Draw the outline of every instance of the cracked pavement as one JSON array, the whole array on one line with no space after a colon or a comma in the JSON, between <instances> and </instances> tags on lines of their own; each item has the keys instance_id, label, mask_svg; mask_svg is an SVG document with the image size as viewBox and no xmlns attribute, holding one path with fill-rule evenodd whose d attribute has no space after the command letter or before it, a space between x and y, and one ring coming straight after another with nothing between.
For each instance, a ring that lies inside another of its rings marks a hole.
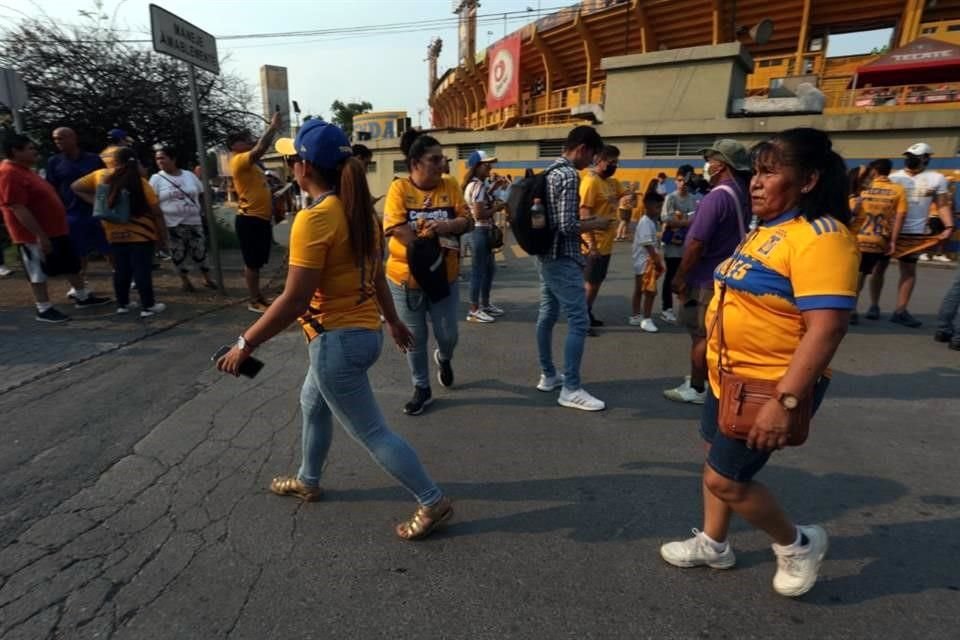
<instances>
[{"instance_id":1,"label":"cracked pavement","mask_svg":"<svg viewBox=\"0 0 960 640\"><path fill-rule=\"evenodd\" d=\"M837 374L808 446L778 454L761 476L800 520L823 522L833 538L820 585L798 602L779 598L769 588L774 566L767 539L739 523L732 534L740 565L734 571L678 570L661 563L657 546L699 525L697 408L669 404L659 393L682 376L688 339L675 327L653 337L624 326L631 282L628 247L620 247L596 310L611 326L589 341L583 367L586 386L611 406L605 413L585 414L558 408L552 396L531 389L537 373L533 332L535 287L529 261L513 260L498 275L494 291L509 315L490 327L461 323L454 390L433 389L438 400L422 417L408 418L399 410L409 394L409 375L399 354L387 347L370 377L390 424L412 442L430 472L455 501L457 514L448 530L422 543L396 541L391 525L412 512L413 502L338 428L324 475L325 500L310 505L268 493L270 477L295 470L299 460L299 390L307 360L298 330L283 333L257 352L267 365L257 380L227 378L212 370L208 356L254 318L237 307L221 309L0 395L4 440L0 455L0 638L372 638L419 635L444 638L590 638L947 637L956 627L954 607L960 585L960 492L956 485L959 359L929 338L931 314L952 272L922 270L915 311L928 325L915 333L884 321L853 329L834 363Z\"/></svg>"}]
</instances>

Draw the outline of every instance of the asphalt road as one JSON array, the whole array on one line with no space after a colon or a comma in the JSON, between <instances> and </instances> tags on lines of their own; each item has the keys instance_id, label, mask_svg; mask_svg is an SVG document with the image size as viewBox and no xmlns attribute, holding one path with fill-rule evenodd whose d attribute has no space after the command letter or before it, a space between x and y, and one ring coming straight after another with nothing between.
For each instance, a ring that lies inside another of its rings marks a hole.
<instances>
[{"instance_id":1,"label":"asphalt road","mask_svg":"<svg viewBox=\"0 0 960 640\"><path fill-rule=\"evenodd\" d=\"M589 342L583 366L585 386L609 404L607 412L588 414L558 407L552 394L538 394L533 326L536 292L531 262L508 253L495 285L495 299L508 313L493 326L461 323L454 390L433 389L438 400L423 417L405 417L400 410L410 393L409 374L400 355L388 347L371 374L379 400L394 427L413 443L430 472L456 502L456 517L449 529L422 543L395 540L392 525L410 512L414 504L343 431L337 431L325 474L326 500L311 505L273 496L266 490L271 476L296 470L299 453L298 393L306 365L304 340L292 329L259 351L267 366L255 382L224 377L209 368L209 354L253 320L240 306L213 312L0 395L3 437L0 464L0 637L13 638L629 638L955 638L960 585L960 490L957 486L960 354L932 341L932 314L953 272L924 268L914 308L926 327L908 331L884 320L852 329L835 361L835 380L806 447L777 454L761 475L800 522L822 522L832 537L820 584L801 600L786 600L772 592L773 556L765 537L738 522L732 538L740 562L734 571L679 570L661 562L657 547L700 526L699 471L703 453L696 432L697 408L669 403L660 394L684 374L688 340L676 327L652 336L626 326L631 280L626 246L620 246L596 310L611 325Z\"/></svg>"}]
</instances>

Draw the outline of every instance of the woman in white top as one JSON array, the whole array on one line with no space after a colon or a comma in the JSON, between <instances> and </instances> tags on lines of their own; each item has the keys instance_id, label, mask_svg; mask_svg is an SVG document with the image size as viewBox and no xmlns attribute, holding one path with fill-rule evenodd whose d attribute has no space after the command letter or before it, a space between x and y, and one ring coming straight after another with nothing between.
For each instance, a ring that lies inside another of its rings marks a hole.
<instances>
[{"instance_id":1,"label":"woman in white top","mask_svg":"<svg viewBox=\"0 0 960 640\"><path fill-rule=\"evenodd\" d=\"M207 288L216 289L217 285L211 280L209 268L206 263L207 250L202 218L201 198L203 194L203 188L199 179L192 172L180 170L176 165L175 154L171 148L166 147L156 150L155 159L160 171L150 178L150 184L157 194L168 231L171 257L180 274L184 291L191 292L195 290L188 276L190 269L185 263L188 255L199 269Z\"/></svg>"},{"instance_id":2,"label":"woman in white top","mask_svg":"<svg viewBox=\"0 0 960 640\"><path fill-rule=\"evenodd\" d=\"M494 190L500 188L501 183L491 183L489 179L492 171L492 165L497 159L488 155L482 149L471 153L467 160L468 171L463 181L464 199L470 210L475 222L472 238L472 254L470 300L470 309L466 319L471 322L488 323L494 322L495 318L503 315L504 311L490 302L490 294L495 271L495 261L493 251L493 243L495 204Z\"/></svg>"}]
</instances>

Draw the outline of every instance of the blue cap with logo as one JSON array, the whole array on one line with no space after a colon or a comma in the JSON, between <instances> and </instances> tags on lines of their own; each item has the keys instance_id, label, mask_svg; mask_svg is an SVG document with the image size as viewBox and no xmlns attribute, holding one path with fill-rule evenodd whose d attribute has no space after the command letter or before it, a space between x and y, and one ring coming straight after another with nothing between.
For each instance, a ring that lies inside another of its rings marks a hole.
<instances>
[{"instance_id":1,"label":"blue cap with logo","mask_svg":"<svg viewBox=\"0 0 960 640\"><path fill-rule=\"evenodd\" d=\"M294 147L300 158L319 168L326 169L333 169L344 160L352 155L352 148L347 137L339 127L318 119L312 119L303 124L295 139Z\"/></svg>"},{"instance_id":2,"label":"blue cap with logo","mask_svg":"<svg viewBox=\"0 0 960 640\"><path fill-rule=\"evenodd\" d=\"M488 154L483 150L474 150L469 156L466 163L468 168L473 168L482 163L492 163L497 162L497 158Z\"/></svg>"}]
</instances>

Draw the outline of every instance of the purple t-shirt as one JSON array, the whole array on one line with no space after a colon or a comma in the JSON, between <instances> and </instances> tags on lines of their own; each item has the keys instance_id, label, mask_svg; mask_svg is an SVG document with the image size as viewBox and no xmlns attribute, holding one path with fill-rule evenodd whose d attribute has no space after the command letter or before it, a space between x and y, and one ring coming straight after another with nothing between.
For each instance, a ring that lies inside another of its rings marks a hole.
<instances>
[{"instance_id":1,"label":"purple t-shirt","mask_svg":"<svg viewBox=\"0 0 960 640\"><path fill-rule=\"evenodd\" d=\"M71 187L73 182L104 166L99 155L93 153L81 151L76 160L71 159L63 153L59 153L50 157L47 162L46 179L57 191L66 208L68 217L86 217L92 215L92 206L76 196Z\"/></svg>"},{"instance_id":2,"label":"purple t-shirt","mask_svg":"<svg viewBox=\"0 0 960 640\"><path fill-rule=\"evenodd\" d=\"M704 288L713 286L714 271L721 262L732 255L741 240L741 226L737 220L737 208L730 194L726 190L715 187L700 201L686 235L685 246L693 239L701 241L704 245L704 250L699 262L692 267L687 275L688 286ZM748 192L748 181L739 179L724 179L720 184L729 186L738 196L744 217L742 229L746 229L752 215Z\"/></svg>"}]
</instances>

